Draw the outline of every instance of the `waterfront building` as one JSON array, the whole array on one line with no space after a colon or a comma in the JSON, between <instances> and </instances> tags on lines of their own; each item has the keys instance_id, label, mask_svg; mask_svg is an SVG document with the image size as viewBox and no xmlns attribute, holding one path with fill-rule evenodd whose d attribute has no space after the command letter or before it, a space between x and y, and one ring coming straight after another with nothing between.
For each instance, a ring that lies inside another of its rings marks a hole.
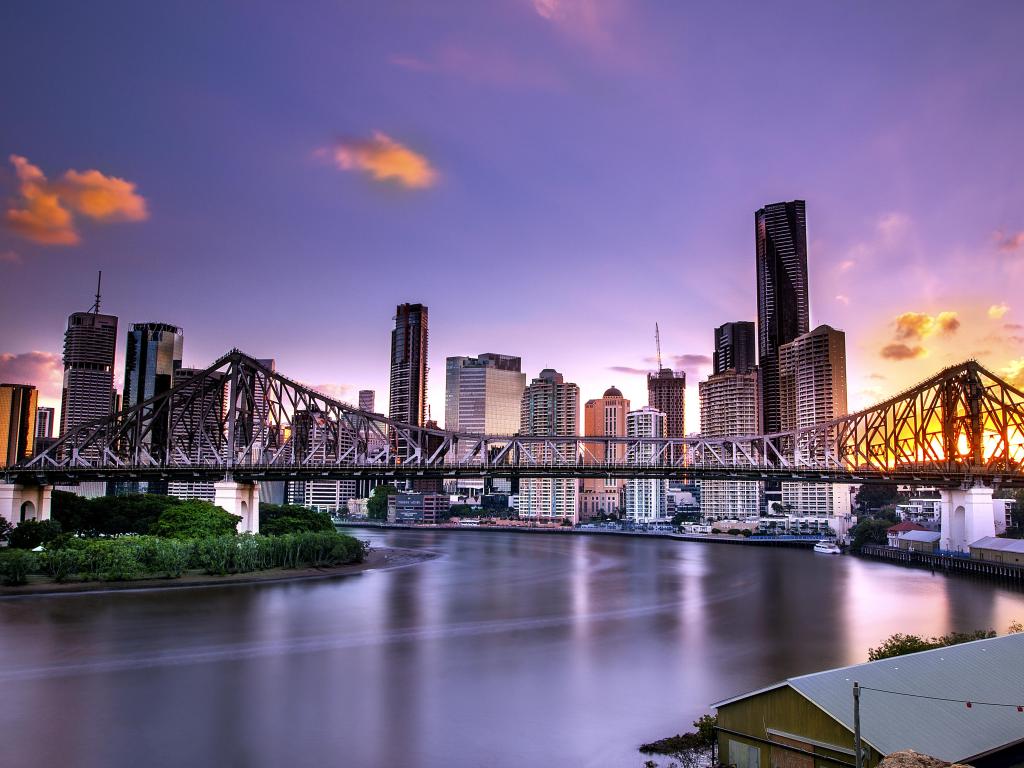
<instances>
[{"instance_id":1,"label":"waterfront building","mask_svg":"<svg viewBox=\"0 0 1024 768\"><path fill-rule=\"evenodd\" d=\"M744 375L756 366L756 341L755 324L750 321L727 322L714 330L714 340L715 348L713 360L713 373L717 374L732 370Z\"/></svg>"},{"instance_id":2,"label":"waterfront building","mask_svg":"<svg viewBox=\"0 0 1024 768\"><path fill-rule=\"evenodd\" d=\"M348 513L350 501L357 498L357 480L308 480L288 483L287 503L301 506L321 512L334 513Z\"/></svg>"},{"instance_id":3,"label":"waterfront building","mask_svg":"<svg viewBox=\"0 0 1024 768\"><path fill-rule=\"evenodd\" d=\"M761 434L776 433L782 429L780 411L779 355L781 347L809 331L809 307L805 200L767 204L755 213L759 367L761 371Z\"/></svg>"},{"instance_id":4,"label":"waterfront building","mask_svg":"<svg viewBox=\"0 0 1024 768\"><path fill-rule=\"evenodd\" d=\"M686 385L685 372L662 368L657 372L647 374L648 398L648 405L665 414L667 431L665 436L672 438L682 438L686 436L685 427L685 391Z\"/></svg>"},{"instance_id":5,"label":"waterfront building","mask_svg":"<svg viewBox=\"0 0 1024 768\"><path fill-rule=\"evenodd\" d=\"M847 415L847 397L845 333L824 324L780 347L779 365L781 430L785 431L814 426ZM782 487L782 503L784 510L805 514L831 515L848 519L850 515L850 497L845 487L822 483L783 482ZM819 445L798 446L803 455L812 461L824 463L823 446Z\"/></svg>"},{"instance_id":6,"label":"waterfront building","mask_svg":"<svg viewBox=\"0 0 1024 768\"><path fill-rule=\"evenodd\" d=\"M98 313L98 302L96 311L71 313L65 335L63 359L64 369L62 393L60 437L65 436L84 425L110 416L114 408L114 362L118 320L116 316Z\"/></svg>"},{"instance_id":7,"label":"waterfront building","mask_svg":"<svg viewBox=\"0 0 1024 768\"><path fill-rule=\"evenodd\" d=\"M520 413L520 431L522 435L577 436L579 428L579 389L576 384L565 382L562 374L552 369L545 369L524 389ZM563 520L577 521L577 480L560 478L525 478L520 481L518 500L518 510L521 518L543 522L557 522ZM537 447L537 457L541 462L554 459L549 448Z\"/></svg>"},{"instance_id":8,"label":"waterfront building","mask_svg":"<svg viewBox=\"0 0 1024 768\"><path fill-rule=\"evenodd\" d=\"M624 491L624 511L626 519L636 524L644 524L666 519L667 513L668 479L632 478L626 481ZM647 438L665 437L668 427L668 419L666 414L651 406L646 406L637 410L630 411L626 417L626 433L628 437ZM627 460L637 466L659 463L658 452L654 445L640 443L631 450Z\"/></svg>"},{"instance_id":9,"label":"waterfront building","mask_svg":"<svg viewBox=\"0 0 1024 768\"><path fill-rule=\"evenodd\" d=\"M759 426L759 376L756 367L742 373L732 368L710 376L705 382L699 383L702 437L730 437L756 434ZM730 480L701 480L701 510L703 518L710 520L757 517L760 513L761 487L759 482Z\"/></svg>"},{"instance_id":10,"label":"waterfront building","mask_svg":"<svg viewBox=\"0 0 1024 768\"><path fill-rule=\"evenodd\" d=\"M375 409L375 390L360 390L358 394L358 406L359 410L371 413L373 413Z\"/></svg>"},{"instance_id":11,"label":"waterfront building","mask_svg":"<svg viewBox=\"0 0 1024 768\"><path fill-rule=\"evenodd\" d=\"M41 406L37 407L36 415L35 438L49 439L54 437L55 415L55 411L54 407Z\"/></svg>"},{"instance_id":12,"label":"waterfront building","mask_svg":"<svg viewBox=\"0 0 1024 768\"><path fill-rule=\"evenodd\" d=\"M600 398L588 400L584 407L584 435L588 437L626 437L626 416L630 409L630 401L623 396L620 390L613 386L607 389ZM581 481L579 500L579 520L584 521L602 515L619 515L622 507L622 496L625 480L607 477L585 479ZM587 446L596 459L605 460L610 463L621 462L625 456L625 445L612 447L610 456L606 446L596 443Z\"/></svg>"},{"instance_id":13,"label":"waterfront building","mask_svg":"<svg viewBox=\"0 0 1024 768\"><path fill-rule=\"evenodd\" d=\"M29 458L33 455L36 436L36 427L38 391L31 385L2 383L0 387L0 468L10 466Z\"/></svg>"},{"instance_id":14,"label":"waterfront building","mask_svg":"<svg viewBox=\"0 0 1024 768\"><path fill-rule=\"evenodd\" d=\"M450 505L449 495L432 493L402 492L388 496L388 523L424 524L439 524L447 522Z\"/></svg>"}]
</instances>

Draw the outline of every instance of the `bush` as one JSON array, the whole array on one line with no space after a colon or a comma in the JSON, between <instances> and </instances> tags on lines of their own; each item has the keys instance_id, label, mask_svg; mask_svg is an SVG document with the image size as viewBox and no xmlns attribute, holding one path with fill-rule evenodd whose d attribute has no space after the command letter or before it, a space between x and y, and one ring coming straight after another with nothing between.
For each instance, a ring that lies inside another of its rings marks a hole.
<instances>
[{"instance_id":1,"label":"bush","mask_svg":"<svg viewBox=\"0 0 1024 768\"><path fill-rule=\"evenodd\" d=\"M5 585L16 586L25 584L29 574L37 570L38 566L38 558L35 553L21 549L13 549L6 552L0 553L0 575Z\"/></svg>"},{"instance_id":2,"label":"bush","mask_svg":"<svg viewBox=\"0 0 1024 768\"><path fill-rule=\"evenodd\" d=\"M750 537L753 533L750 529L745 529L740 532L740 536L741 535L745 537Z\"/></svg>"},{"instance_id":3,"label":"bush","mask_svg":"<svg viewBox=\"0 0 1024 768\"><path fill-rule=\"evenodd\" d=\"M738 528L732 528L728 530L728 534L734 536L743 534L743 530Z\"/></svg>"},{"instance_id":4,"label":"bush","mask_svg":"<svg viewBox=\"0 0 1024 768\"><path fill-rule=\"evenodd\" d=\"M722 530L714 526L711 530L712 535L713 534L721 534Z\"/></svg>"},{"instance_id":5,"label":"bush","mask_svg":"<svg viewBox=\"0 0 1024 768\"><path fill-rule=\"evenodd\" d=\"M44 553L40 559L42 569L59 583L63 583L80 572L82 565L82 559L80 551L76 549L66 547L51 550Z\"/></svg>"},{"instance_id":6,"label":"bush","mask_svg":"<svg viewBox=\"0 0 1024 768\"><path fill-rule=\"evenodd\" d=\"M20 549L33 549L38 546L47 544L61 534L61 524L55 520L28 520L20 523L9 535L9 541L10 547Z\"/></svg>"},{"instance_id":7,"label":"bush","mask_svg":"<svg viewBox=\"0 0 1024 768\"><path fill-rule=\"evenodd\" d=\"M198 500L191 500L166 508L151 527L152 533L162 537L189 539L233 535L241 518L209 502Z\"/></svg>"},{"instance_id":8,"label":"bush","mask_svg":"<svg viewBox=\"0 0 1024 768\"><path fill-rule=\"evenodd\" d=\"M310 531L318 531L331 532L335 530L334 524L329 514L293 505L261 504L259 509L260 523L260 532L268 536Z\"/></svg>"}]
</instances>

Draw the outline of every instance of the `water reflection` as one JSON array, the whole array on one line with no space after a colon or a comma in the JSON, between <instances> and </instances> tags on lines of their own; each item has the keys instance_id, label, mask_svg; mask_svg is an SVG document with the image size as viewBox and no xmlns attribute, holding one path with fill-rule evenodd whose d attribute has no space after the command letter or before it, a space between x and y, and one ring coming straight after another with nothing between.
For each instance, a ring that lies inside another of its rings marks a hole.
<instances>
[{"instance_id":1,"label":"water reflection","mask_svg":"<svg viewBox=\"0 0 1024 768\"><path fill-rule=\"evenodd\" d=\"M0 725L5 735L4 766L71 764L89 766L213 764L258 766L641 765L635 744L678 731L706 709L708 702L788 676L865 659L867 649L895 631L931 634L992 627L1003 631L1014 618L1024 619L1024 595L1001 586L883 564L789 550L691 544L657 540L468 532L390 532L371 536L376 542L433 549L443 557L416 566L325 581L186 591L130 593L0 602Z\"/></svg>"}]
</instances>

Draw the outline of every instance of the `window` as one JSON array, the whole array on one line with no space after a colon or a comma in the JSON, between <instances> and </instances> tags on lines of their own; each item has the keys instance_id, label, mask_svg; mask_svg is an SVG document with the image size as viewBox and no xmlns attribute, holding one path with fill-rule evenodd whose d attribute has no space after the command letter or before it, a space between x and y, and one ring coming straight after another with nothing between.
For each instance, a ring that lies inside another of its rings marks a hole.
<instances>
[{"instance_id":1,"label":"window","mask_svg":"<svg viewBox=\"0 0 1024 768\"><path fill-rule=\"evenodd\" d=\"M758 747L753 746L731 739L728 741L728 761L738 768L759 768L760 751Z\"/></svg>"}]
</instances>

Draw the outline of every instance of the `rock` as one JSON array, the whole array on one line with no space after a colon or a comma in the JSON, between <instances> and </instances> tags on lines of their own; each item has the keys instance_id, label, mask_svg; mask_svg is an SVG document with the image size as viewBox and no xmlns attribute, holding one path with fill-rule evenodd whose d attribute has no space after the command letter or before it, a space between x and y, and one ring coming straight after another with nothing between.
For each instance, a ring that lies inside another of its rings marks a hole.
<instances>
[{"instance_id":1,"label":"rock","mask_svg":"<svg viewBox=\"0 0 1024 768\"><path fill-rule=\"evenodd\" d=\"M878 768L972 768L963 764L957 763L951 763L911 750L902 750L888 755L878 764Z\"/></svg>"}]
</instances>

